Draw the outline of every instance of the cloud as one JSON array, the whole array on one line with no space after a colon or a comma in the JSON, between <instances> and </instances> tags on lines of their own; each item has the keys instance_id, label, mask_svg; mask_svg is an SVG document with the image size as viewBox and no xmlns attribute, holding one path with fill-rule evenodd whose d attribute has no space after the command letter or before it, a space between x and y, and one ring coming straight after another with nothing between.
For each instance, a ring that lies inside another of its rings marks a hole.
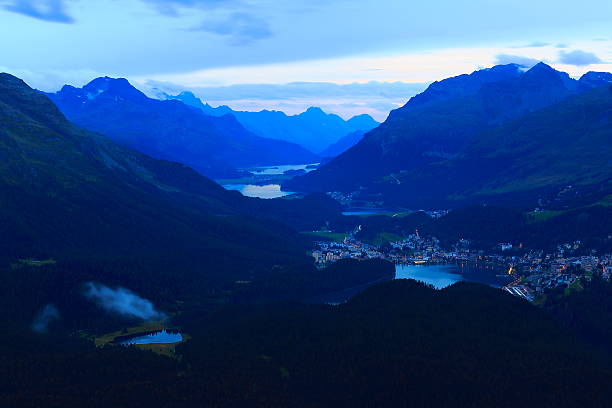
<instances>
[{"instance_id":1,"label":"cloud","mask_svg":"<svg viewBox=\"0 0 612 408\"><path fill-rule=\"evenodd\" d=\"M31 326L32 330L38 333L43 333L47 332L49 324L53 321L59 320L60 316L58 309L52 304L48 304L42 308L36 316Z\"/></svg>"},{"instance_id":2,"label":"cloud","mask_svg":"<svg viewBox=\"0 0 612 408\"><path fill-rule=\"evenodd\" d=\"M580 50L574 50L569 52L561 51L559 55L559 61L564 64L572 65L577 66L584 66L601 63L602 61L599 57L592 53Z\"/></svg>"},{"instance_id":3,"label":"cloud","mask_svg":"<svg viewBox=\"0 0 612 408\"><path fill-rule=\"evenodd\" d=\"M112 288L99 283L90 282L86 284L85 296L92 300L108 312L130 317L134 317L144 320L160 319L166 316L162 313L158 312L150 301L139 296L127 289L122 287Z\"/></svg>"},{"instance_id":4,"label":"cloud","mask_svg":"<svg viewBox=\"0 0 612 408\"><path fill-rule=\"evenodd\" d=\"M8 0L0 3L5 10L28 16L34 18L50 22L65 23L73 23L74 19L67 13L64 0Z\"/></svg>"},{"instance_id":5,"label":"cloud","mask_svg":"<svg viewBox=\"0 0 612 408\"><path fill-rule=\"evenodd\" d=\"M535 65L540 62L539 60L527 57L505 54L498 54L495 58L495 64L498 65L513 64L517 64L525 68L529 68Z\"/></svg>"},{"instance_id":6,"label":"cloud","mask_svg":"<svg viewBox=\"0 0 612 408\"><path fill-rule=\"evenodd\" d=\"M246 6L241 0L141 0L146 3L152 5L161 13L168 16L179 17L182 9L201 9L209 11L206 19L200 24L187 30L212 33L227 38L229 45L236 46L247 45L259 40L271 37L272 31L268 22L259 15L252 13L253 5Z\"/></svg>"},{"instance_id":7,"label":"cloud","mask_svg":"<svg viewBox=\"0 0 612 408\"><path fill-rule=\"evenodd\" d=\"M535 41L526 45L525 47L530 48L537 48L549 46L551 44L544 42L539 41Z\"/></svg>"},{"instance_id":8,"label":"cloud","mask_svg":"<svg viewBox=\"0 0 612 408\"><path fill-rule=\"evenodd\" d=\"M366 113L370 114L378 120L384 120L390 111L406 103L408 99L426 88L427 83L387 82L377 82L340 84L329 82L296 82L285 84L240 84L227 86L187 87L168 82L152 81L147 81L142 88L145 92L154 97L163 93L174 94L189 90L205 102L209 103L214 106L227 105L237 110L259 111L265 109L281 110L289 114L301 113L311 106L319 106L327 112L336 113L346 118L357 114Z\"/></svg>"},{"instance_id":9,"label":"cloud","mask_svg":"<svg viewBox=\"0 0 612 408\"><path fill-rule=\"evenodd\" d=\"M179 16L179 10L183 8L202 8L206 9L217 8L226 8L238 4L239 0L141 0L155 7L160 13L171 16Z\"/></svg>"},{"instance_id":10,"label":"cloud","mask_svg":"<svg viewBox=\"0 0 612 408\"><path fill-rule=\"evenodd\" d=\"M534 41L534 42L529 43L518 46L510 47L513 48L537 48L550 46L550 43L538 41Z\"/></svg>"},{"instance_id":11,"label":"cloud","mask_svg":"<svg viewBox=\"0 0 612 408\"><path fill-rule=\"evenodd\" d=\"M192 28L192 31L202 31L212 33L221 36L228 37L231 45L246 45L255 41L271 37L273 35L268 22L254 15L244 12L234 12L228 16L217 20L213 19L206 20L199 26Z\"/></svg>"},{"instance_id":12,"label":"cloud","mask_svg":"<svg viewBox=\"0 0 612 408\"><path fill-rule=\"evenodd\" d=\"M80 70L78 69L68 69L60 70L56 69L46 70L38 69L38 70L9 67L0 65L0 72L6 72L16 76L22 79L30 86L43 91L54 92L60 89L64 84L71 84L79 87L88 83L94 78L108 75L109 76L117 77L122 75L111 72L100 72L87 69Z\"/></svg>"}]
</instances>

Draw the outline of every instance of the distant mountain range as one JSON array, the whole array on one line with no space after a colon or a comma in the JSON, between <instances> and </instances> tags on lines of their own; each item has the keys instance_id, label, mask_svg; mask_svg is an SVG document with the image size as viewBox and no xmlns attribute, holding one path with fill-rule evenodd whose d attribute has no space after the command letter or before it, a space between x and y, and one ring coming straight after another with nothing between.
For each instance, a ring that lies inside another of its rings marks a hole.
<instances>
[{"instance_id":1,"label":"distant mountain range","mask_svg":"<svg viewBox=\"0 0 612 408\"><path fill-rule=\"evenodd\" d=\"M426 91L414 97L403 107L392 112L383 124L367 134L357 145L315 171L287 182L284 187L291 191L340 191L366 200L406 206L453 207L473 203L535 204L538 198L553 200L570 184L579 190L578 195L595 194L595 201L608 193L612 176L612 147L611 74L590 72L577 81L541 62L527 71L516 65L503 65L433 83Z\"/></svg>"},{"instance_id":2,"label":"distant mountain range","mask_svg":"<svg viewBox=\"0 0 612 408\"><path fill-rule=\"evenodd\" d=\"M170 100L179 100L188 105L201 109L205 114L213 116L233 115L248 130L260 136L295 143L325 158L323 151L347 135L358 131L367 132L380 124L367 114L355 116L346 121L337 115L325 113L321 108L311 107L301 114L289 116L282 112L265 110L258 112L236 111L226 106L213 107L204 103L191 92L183 92L175 96L162 93L161 97Z\"/></svg>"},{"instance_id":3,"label":"distant mountain range","mask_svg":"<svg viewBox=\"0 0 612 408\"><path fill-rule=\"evenodd\" d=\"M231 115L207 115L178 101L162 101L149 98L130 84L126 79L96 78L81 89L66 85L58 93L46 94L71 121L86 129L104 134L120 144L135 149L153 157L183 163L208 176L217 178L239 176L236 167L312 163L318 160L317 156L296 144L258 136L248 131Z\"/></svg>"}]
</instances>

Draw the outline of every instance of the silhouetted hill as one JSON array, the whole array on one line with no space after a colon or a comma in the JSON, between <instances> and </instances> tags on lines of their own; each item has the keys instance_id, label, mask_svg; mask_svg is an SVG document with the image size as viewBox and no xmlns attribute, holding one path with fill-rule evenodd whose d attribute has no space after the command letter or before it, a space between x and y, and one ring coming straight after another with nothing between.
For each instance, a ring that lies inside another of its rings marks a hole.
<instances>
[{"instance_id":1,"label":"silhouetted hill","mask_svg":"<svg viewBox=\"0 0 612 408\"><path fill-rule=\"evenodd\" d=\"M295 304L234 308L205 319L190 317L183 327L194 336L191 341L181 345L178 350L191 368L186 375L203 375L203 380L193 380L193 384L209 384L200 394L214 405L251 405L263 401L262 405L285 406L327 406L388 407L408 405L419 407L517 406L528 395L532 406L595 406L605 402L609 391L604 391L611 378L604 362L583 343L577 340L541 311L524 301L512 297L499 290L473 284L460 283L439 292L414 281L401 280L376 285L346 303L336 307ZM230 392L239 389L254 390L247 394ZM204 378L217 378L214 382Z\"/></svg>"},{"instance_id":2,"label":"silhouetted hill","mask_svg":"<svg viewBox=\"0 0 612 408\"><path fill-rule=\"evenodd\" d=\"M238 176L234 167L315 162L318 157L295 144L256 136L247 130L230 114L219 117L209 116L178 101L161 101L149 98L132 86L126 79L96 78L81 89L66 85L57 93L48 95L69 120L89 130L104 134L122 145L138 150L155 158L175 161L188 165L204 175L215 177Z\"/></svg>"},{"instance_id":3,"label":"silhouetted hill","mask_svg":"<svg viewBox=\"0 0 612 408\"><path fill-rule=\"evenodd\" d=\"M203 103L190 92L184 92L176 96L164 94L164 98L180 100L187 104L198 108L208 115L219 116L230 114L234 115L240 123L250 131L260 136L275 139L296 143L311 151L319 154L329 146L338 141L347 134L358 131L366 132L380 125L372 117L366 114L356 116L346 121L337 115L325 113L321 108L311 107L301 114L288 116L284 112L263 110L259 112L235 111L225 105L215 108Z\"/></svg>"},{"instance_id":4,"label":"silhouetted hill","mask_svg":"<svg viewBox=\"0 0 612 408\"><path fill-rule=\"evenodd\" d=\"M107 407L180 406L369 407L410 407L504 407L527 406L550 407L604 407L611 397L609 356L562 327L543 311L500 290L474 284L458 283L440 292L412 280L399 280L374 286L342 305L336 306L292 303L232 306L212 314L196 312L180 315L175 322L191 339L177 346L178 359L171 359L133 348L117 347L97 348L73 338L31 335L14 339L18 347L4 348L6 333L0 341L0 372L4 379L0 387L0 403L9 406ZM576 323L589 334L606 333L588 331L602 310L598 303L581 296L550 308L566 321ZM608 289L599 291L605 304Z\"/></svg>"},{"instance_id":5,"label":"silhouetted hill","mask_svg":"<svg viewBox=\"0 0 612 408\"><path fill-rule=\"evenodd\" d=\"M544 187L555 188L561 183L581 182L585 184L603 180L607 171L604 159L593 156L597 149L610 147L606 128L609 122L604 91L598 100L580 99L579 95L592 88L594 83L608 77L604 74L587 74L580 82L541 63L524 72L516 65L498 66L434 83L425 92L412 98L404 107L392 112L387 121L366 135L360 143L315 171L287 182L285 186L289 191L359 191L362 197L381 197L384 202L409 206L414 205L445 206L449 197L458 202L486 187L477 183L494 174L505 179L490 177L487 188L490 194L505 197L503 193ZM569 98L575 106L559 105L559 111L539 114L535 112ZM504 145L496 144L502 131L522 133ZM514 149L511 164L503 152L509 148ZM602 173L590 182L585 172ZM464 167L454 167L457 162L464 163ZM552 136L559 131L564 135Z\"/></svg>"}]
</instances>

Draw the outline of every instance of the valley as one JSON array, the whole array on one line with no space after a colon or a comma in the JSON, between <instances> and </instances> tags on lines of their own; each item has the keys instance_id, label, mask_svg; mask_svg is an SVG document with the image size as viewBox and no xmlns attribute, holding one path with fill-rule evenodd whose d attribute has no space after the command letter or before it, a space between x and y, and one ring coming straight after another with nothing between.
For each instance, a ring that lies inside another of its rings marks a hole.
<instances>
[{"instance_id":1,"label":"valley","mask_svg":"<svg viewBox=\"0 0 612 408\"><path fill-rule=\"evenodd\" d=\"M67 85L57 92L39 92L14 75L0 74L0 288L0 320L5 331L0 343L0 405L15 407L267 406L292 407L351 406L484 406L525 406L525 394L535 406L605 406L612 395L612 207L609 199L612 192L612 78L604 73L587 73L576 79L541 62L529 68L506 63L438 81L394 111L381 125L365 113L344 118L312 107L300 114L212 107L189 92L145 94L127 80L101 76L81 87Z\"/></svg>"}]
</instances>

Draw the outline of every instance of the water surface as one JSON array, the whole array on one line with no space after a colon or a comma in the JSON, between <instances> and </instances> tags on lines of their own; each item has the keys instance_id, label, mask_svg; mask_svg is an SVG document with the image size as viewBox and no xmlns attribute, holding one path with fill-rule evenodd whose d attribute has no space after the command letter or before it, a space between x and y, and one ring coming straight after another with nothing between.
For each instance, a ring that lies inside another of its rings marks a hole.
<instances>
[{"instance_id":1,"label":"water surface","mask_svg":"<svg viewBox=\"0 0 612 408\"><path fill-rule=\"evenodd\" d=\"M166 330L162 330L157 332L135 337L125 340L120 343L122 345L132 345L155 344L173 344L181 342L183 338L182 334L177 332L170 332Z\"/></svg>"},{"instance_id":2,"label":"water surface","mask_svg":"<svg viewBox=\"0 0 612 408\"><path fill-rule=\"evenodd\" d=\"M244 184L230 184L226 185L223 185L224 189L238 191L245 196L250 197L256 197L266 199L270 199L283 197L294 193L282 191L280 184L268 184L264 185Z\"/></svg>"},{"instance_id":3,"label":"water surface","mask_svg":"<svg viewBox=\"0 0 612 408\"><path fill-rule=\"evenodd\" d=\"M348 216L357 215L372 215L383 214L393 212L393 210L377 208L367 208L363 207L365 208L351 208L346 211L342 212L342 215Z\"/></svg>"},{"instance_id":4,"label":"water surface","mask_svg":"<svg viewBox=\"0 0 612 408\"><path fill-rule=\"evenodd\" d=\"M504 270L499 267L494 267L489 265L467 264L445 264L423 265L410 265L398 264L396 267L396 274L395 279L412 279L432 285L437 289L442 289L460 281L473 282L499 288L513 280L504 274Z\"/></svg>"},{"instance_id":5,"label":"water surface","mask_svg":"<svg viewBox=\"0 0 612 408\"><path fill-rule=\"evenodd\" d=\"M460 272L460 268L455 265L433 265L429 266L425 265L396 265L396 274L395 279L412 279L432 285L437 289L442 289L462 280L464 279Z\"/></svg>"},{"instance_id":6,"label":"water surface","mask_svg":"<svg viewBox=\"0 0 612 408\"><path fill-rule=\"evenodd\" d=\"M395 279L413 279L431 285L437 289L442 289L460 281L464 281L478 283L498 288L510 282L512 279L504 274L503 270L485 265L436 264L430 265L411 265L397 264L395 268ZM381 279L336 292L325 294L309 300L314 303L339 304L347 301L354 296L372 286L386 279Z\"/></svg>"},{"instance_id":7,"label":"water surface","mask_svg":"<svg viewBox=\"0 0 612 408\"><path fill-rule=\"evenodd\" d=\"M251 172L256 175L281 175L285 172L291 170L303 170L307 173L315 169L311 168L308 168L308 166L315 166L319 163L313 163L311 164L289 165L267 166L255 167L253 168L243 169Z\"/></svg>"}]
</instances>

